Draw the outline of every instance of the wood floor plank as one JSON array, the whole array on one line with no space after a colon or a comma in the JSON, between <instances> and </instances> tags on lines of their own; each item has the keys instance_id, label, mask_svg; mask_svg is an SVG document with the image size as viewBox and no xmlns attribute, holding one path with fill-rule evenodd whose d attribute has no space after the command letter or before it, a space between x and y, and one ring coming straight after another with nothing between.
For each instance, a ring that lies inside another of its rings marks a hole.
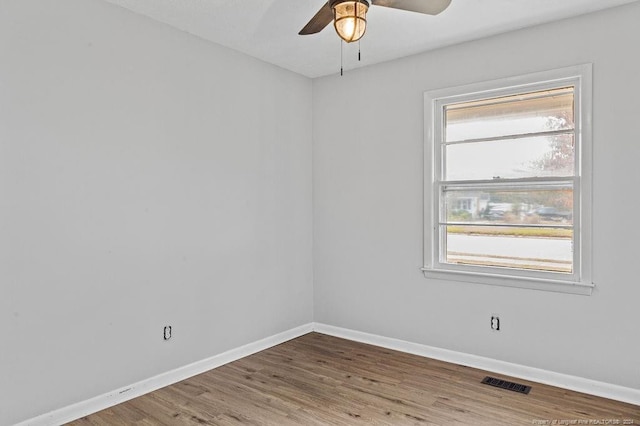
<instances>
[{"instance_id":1,"label":"wood floor plank","mask_svg":"<svg viewBox=\"0 0 640 426\"><path fill-rule=\"evenodd\" d=\"M640 406L615 401L510 377L499 377L533 387L528 395L508 391L481 384L482 378L493 373L315 333L311 333L151 393L72 422L71 426L156 425L336 425L484 425L488 426L546 424L595 424L599 423L640 425Z\"/></svg>"}]
</instances>

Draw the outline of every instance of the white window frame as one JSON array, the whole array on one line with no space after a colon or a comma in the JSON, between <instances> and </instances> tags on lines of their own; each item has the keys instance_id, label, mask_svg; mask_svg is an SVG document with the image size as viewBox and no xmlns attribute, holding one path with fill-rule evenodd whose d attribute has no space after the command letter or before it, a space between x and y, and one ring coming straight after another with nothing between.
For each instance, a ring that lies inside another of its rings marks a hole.
<instances>
[{"instance_id":1,"label":"white window frame","mask_svg":"<svg viewBox=\"0 0 640 426\"><path fill-rule=\"evenodd\" d=\"M591 180L592 162L592 63L576 66L425 92L424 97L424 145L424 265L422 269L426 278L441 279L575 294L590 295L594 287L591 278L592 246L591 224L592 198ZM575 160L573 230L573 274L566 274L518 269L453 264L443 262L441 254L446 248L441 239L439 223L440 208L441 150L442 132L444 124L444 105L569 86L574 86L575 122Z\"/></svg>"}]
</instances>

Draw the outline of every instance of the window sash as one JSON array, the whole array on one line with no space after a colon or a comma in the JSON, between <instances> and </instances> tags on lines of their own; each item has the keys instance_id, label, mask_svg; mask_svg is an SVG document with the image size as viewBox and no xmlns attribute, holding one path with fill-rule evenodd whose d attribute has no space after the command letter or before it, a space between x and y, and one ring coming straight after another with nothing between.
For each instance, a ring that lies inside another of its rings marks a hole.
<instances>
[{"instance_id":1,"label":"window sash","mask_svg":"<svg viewBox=\"0 0 640 426\"><path fill-rule=\"evenodd\" d=\"M581 276L580 271L581 248L579 243L580 203L579 191L575 189L580 178L574 178L560 181L544 182L548 184L540 186L539 182L533 182L534 186L508 186L510 188L524 189L539 188L573 188L573 224L497 224L487 223L477 224L466 222L446 221L446 206L444 201L434 205L434 228L433 249L435 255L432 262L432 268L444 271L463 271L486 275L499 275L512 277L535 278L575 283L579 283ZM572 229L572 272L554 272L542 270L536 270L483 265L479 266L467 264L458 264L447 262L447 248L446 227L455 225L466 226L478 226L498 228L539 228ZM505 188L508 187L501 183L491 186L484 183L477 185L467 183L463 184L458 183L456 188L493 189L497 187ZM438 200L444 200L443 190L448 184L443 182L434 184L434 194L440 194Z\"/></svg>"}]
</instances>

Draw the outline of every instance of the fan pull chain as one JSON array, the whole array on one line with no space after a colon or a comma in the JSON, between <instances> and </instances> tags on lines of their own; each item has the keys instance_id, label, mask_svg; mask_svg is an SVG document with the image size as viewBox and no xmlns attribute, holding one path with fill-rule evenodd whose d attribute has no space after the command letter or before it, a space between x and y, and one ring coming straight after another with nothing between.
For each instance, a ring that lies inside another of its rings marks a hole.
<instances>
[{"instance_id":1,"label":"fan pull chain","mask_svg":"<svg viewBox=\"0 0 640 426\"><path fill-rule=\"evenodd\" d=\"M343 45L344 43L341 39L340 41L340 75L343 76Z\"/></svg>"},{"instance_id":2,"label":"fan pull chain","mask_svg":"<svg viewBox=\"0 0 640 426\"><path fill-rule=\"evenodd\" d=\"M360 44L360 40L358 40L358 61L361 61L361 55Z\"/></svg>"}]
</instances>

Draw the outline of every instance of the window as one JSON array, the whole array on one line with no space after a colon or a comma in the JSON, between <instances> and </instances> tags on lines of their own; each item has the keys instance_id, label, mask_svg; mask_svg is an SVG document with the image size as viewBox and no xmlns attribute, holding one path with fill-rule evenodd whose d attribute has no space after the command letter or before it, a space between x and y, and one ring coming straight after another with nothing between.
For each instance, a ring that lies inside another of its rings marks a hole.
<instances>
[{"instance_id":1,"label":"window","mask_svg":"<svg viewBox=\"0 0 640 426\"><path fill-rule=\"evenodd\" d=\"M425 254L423 271L427 277L583 294L590 294L593 286L590 280L590 183L591 161L590 138L591 64L430 92L425 95Z\"/></svg>"}]
</instances>

